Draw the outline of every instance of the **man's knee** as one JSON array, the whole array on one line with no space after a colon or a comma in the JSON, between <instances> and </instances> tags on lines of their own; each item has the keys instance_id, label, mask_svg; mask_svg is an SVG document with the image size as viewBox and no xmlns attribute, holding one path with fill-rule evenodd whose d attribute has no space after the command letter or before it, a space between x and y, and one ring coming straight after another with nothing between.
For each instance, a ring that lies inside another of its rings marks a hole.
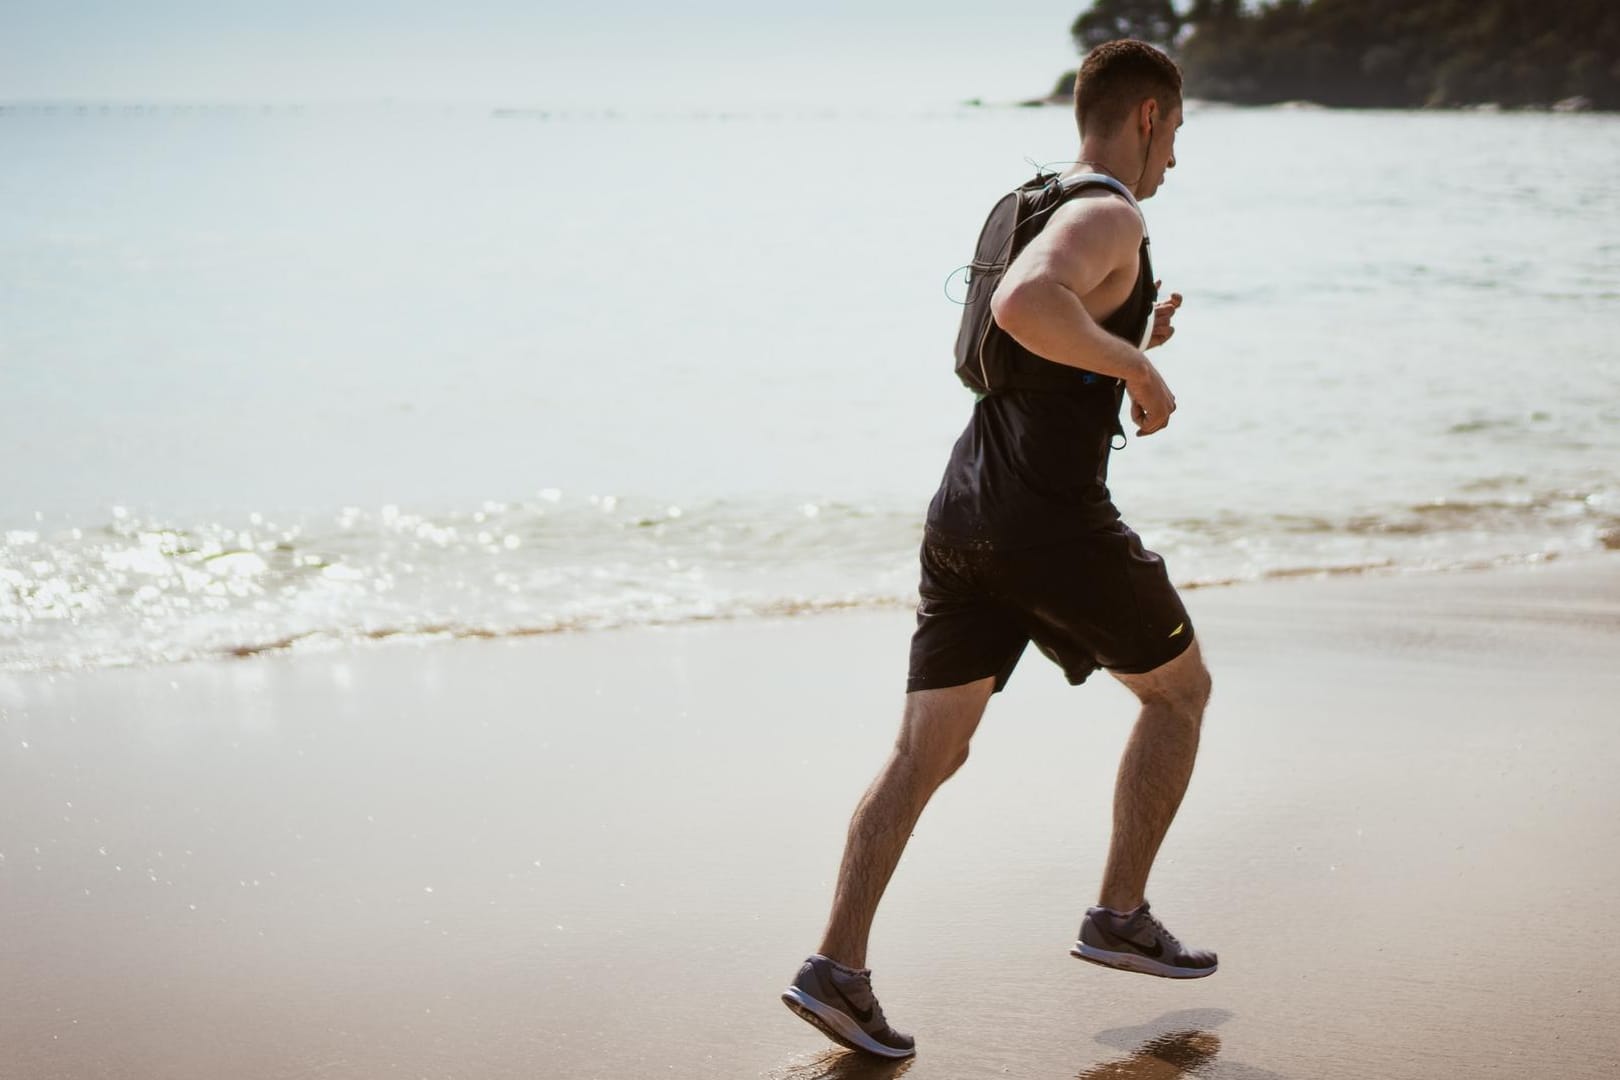
<instances>
[{"instance_id":1,"label":"man's knee","mask_svg":"<svg viewBox=\"0 0 1620 1080\"><path fill-rule=\"evenodd\" d=\"M920 691L908 695L905 716L894 752L923 778L939 785L959 770L968 758L970 741L976 729L989 695L991 680L984 680L984 685L976 684L939 691Z\"/></svg>"},{"instance_id":2,"label":"man's knee","mask_svg":"<svg viewBox=\"0 0 1620 1080\"><path fill-rule=\"evenodd\" d=\"M1160 701L1191 722L1200 722L1212 692L1212 678L1203 661L1199 658L1178 674L1176 679L1166 682L1160 691Z\"/></svg>"},{"instance_id":3,"label":"man's knee","mask_svg":"<svg viewBox=\"0 0 1620 1080\"><path fill-rule=\"evenodd\" d=\"M1212 678L1196 645L1162 667L1144 675L1120 677L1144 705L1165 708L1194 723L1200 721L1212 693Z\"/></svg>"},{"instance_id":4,"label":"man's knee","mask_svg":"<svg viewBox=\"0 0 1620 1080\"><path fill-rule=\"evenodd\" d=\"M1195 707L1200 715L1209 702L1212 691L1212 677L1207 667L1200 658L1191 677L1187 692L1189 704Z\"/></svg>"},{"instance_id":5,"label":"man's knee","mask_svg":"<svg viewBox=\"0 0 1620 1080\"><path fill-rule=\"evenodd\" d=\"M936 728L919 737L919 732L909 725L895 746L895 755L919 778L935 786L942 784L957 772L968 759L971 733Z\"/></svg>"}]
</instances>

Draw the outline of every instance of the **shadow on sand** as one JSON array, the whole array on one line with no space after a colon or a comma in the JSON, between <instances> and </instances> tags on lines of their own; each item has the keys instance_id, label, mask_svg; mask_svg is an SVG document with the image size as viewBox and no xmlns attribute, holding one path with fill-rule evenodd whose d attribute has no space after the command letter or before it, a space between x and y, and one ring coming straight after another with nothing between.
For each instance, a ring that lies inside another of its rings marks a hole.
<instances>
[{"instance_id":1,"label":"shadow on sand","mask_svg":"<svg viewBox=\"0 0 1620 1080\"><path fill-rule=\"evenodd\" d=\"M1087 1067L1077 1074L1077 1080L1175 1080L1192 1076L1205 1080L1283 1080L1281 1074L1221 1058L1222 1040L1212 1029L1229 1021L1234 1014L1222 1009L1198 1009L1167 1013L1143 1025L1105 1030L1096 1036L1098 1044L1124 1052L1124 1056ZM892 1080L905 1074L917 1060L910 1058L891 1062L848 1050L832 1049L787 1062L767 1074L762 1080Z\"/></svg>"}]
</instances>

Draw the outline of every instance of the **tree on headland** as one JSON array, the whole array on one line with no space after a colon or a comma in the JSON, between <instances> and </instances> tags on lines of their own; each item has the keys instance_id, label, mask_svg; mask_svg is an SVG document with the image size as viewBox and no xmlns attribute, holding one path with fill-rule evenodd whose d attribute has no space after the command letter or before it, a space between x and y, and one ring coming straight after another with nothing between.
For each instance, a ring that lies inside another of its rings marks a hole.
<instances>
[{"instance_id":1,"label":"tree on headland","mask_svg":"<svg viewBox=\"0 0 1620 1080\"><path fill-rule=\"evenodd\" d=\"M1122 38L1134 38L1165 48L1171 45L1180 27L1180 18L1170 0L1097 0L1090 8L1077 17L1071 28L1071 34L1081 54L1106 42Z\"/></svg>"},{"instance_id":2,"label":"tree on headland","mask_svg":"<svg viewBox=\"0 0 1620 1080\"><path fill-rule=\"evenodd\" d=\"M1543 106L1564 102L1571 106L1620 109L1620 0L1272 0L1246 5L1240 0L1193 0L1179 16L1166 0L1100 0L1076 20L1071 32L1081 53L1115 36L1133 36L1173 50L1183 69L1191 96L1252 105L1304 99L1326 105L1358 107L1437 107L1492 103L1510 107Z\"/></svg>"}]
</instances>

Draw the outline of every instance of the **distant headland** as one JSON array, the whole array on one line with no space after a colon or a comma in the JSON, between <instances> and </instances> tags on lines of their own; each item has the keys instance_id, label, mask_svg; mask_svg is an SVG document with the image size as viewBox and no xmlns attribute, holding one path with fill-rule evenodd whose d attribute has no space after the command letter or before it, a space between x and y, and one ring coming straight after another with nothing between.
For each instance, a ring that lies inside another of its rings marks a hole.
<instances>
[{"instance_id":1,"label":"distant headland","mask_svg":"<svg viewBox=\"0 0 1620 1080\"><path fill-rule=\"evenodd\" d=\"M1566 111L1620 110L1620 4L1613 0L1270 0L1256 5L1237 0L1198 0L1178 7L1169 0L1097 0L1075 20L1070 32L1081 55L1102 42L1128 36L1148 41L1169 51L1183 68L1189 98L1251 105L1308 102L1330 107L1391 108L1450 108L1489 106ZM1049 95L1025 103L1067 102L1072 98L1075 71L1064 72Z\"/></svg>"}]
</instances>

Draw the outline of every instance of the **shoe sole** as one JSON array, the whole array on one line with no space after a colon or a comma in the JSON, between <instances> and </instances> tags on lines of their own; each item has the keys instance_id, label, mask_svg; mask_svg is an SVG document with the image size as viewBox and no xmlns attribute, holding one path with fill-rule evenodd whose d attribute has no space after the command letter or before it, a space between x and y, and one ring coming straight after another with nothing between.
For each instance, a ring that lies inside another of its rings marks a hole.
<instances>
[{"instance_id":1,"label":"shoe sole","mask_svg":"<svg viewBox=\"0 0 1620 1080\"><path fill-rule=\"evenodd\" d=\"M790 1010L836 1043L849 1049L891 1059L910 1057L915 1053L914 1049L898 1049L886 1046L871 1038L849 1017L840 1011L824 1004L794 986L781 994L782 1001Z\"/></svg>"},{"instance_id":2,"label":"shoe sole","mask_svg":"<svg viewBox=\"0 0 1620 1080\"><path fill-rule=\"evenodd\" d=\"M1114 969L1174 979L1192 979L1208 977L1216 972L1219 964L1201 969L1178 967L1161 963L1150 958L1131 953L1116 952L1099 949L1082 942L1078 942L1070 951L1070 955L1094 964Z\"/></svg>"}]
</instances>

